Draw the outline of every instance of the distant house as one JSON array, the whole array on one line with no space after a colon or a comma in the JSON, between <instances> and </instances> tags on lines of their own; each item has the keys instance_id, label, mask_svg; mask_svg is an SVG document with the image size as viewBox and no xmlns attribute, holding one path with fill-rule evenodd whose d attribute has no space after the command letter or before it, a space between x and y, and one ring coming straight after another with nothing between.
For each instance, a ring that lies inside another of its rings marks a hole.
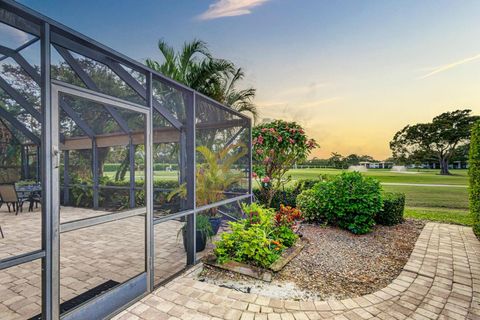
<instances>
[{"instance_id":1,"label":"distant house","mask_svg":"<svg viewBox=\"0 0 480 320\"><path fill-rule=\"evenodd\" d=\"M368 169L389 169L393 167L394 163L393 162L381 161L375 162L365 161L361 161L363 162L359 162L359 165L366 167Z\"/></svg>"},{"instance_id":2,"label":"distant house","mask_svg":"<svg viewBox=\"0 0 480 320\"><path fill-rule=\"evenodd\" d=\"M417 164L413 164L407 165L407 168L413 169L417 168L418 169L440 169L440 165L436 162L426 162L428 163ZM468 167L468 162L466 161L454 161L448 165L449 169L467 169Z\"/></svg>"}]
</instances>

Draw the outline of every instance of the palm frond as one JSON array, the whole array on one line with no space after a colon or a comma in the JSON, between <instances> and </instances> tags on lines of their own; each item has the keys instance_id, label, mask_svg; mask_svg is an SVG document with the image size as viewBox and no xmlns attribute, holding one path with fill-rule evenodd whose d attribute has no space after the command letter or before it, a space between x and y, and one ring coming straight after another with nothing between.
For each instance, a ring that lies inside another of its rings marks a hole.
<instances>
[{"instance_id":1,"label":"palm frond","mask_svg":"<svg viewBox=\"0 0 480 320\"><path fill-rule=\"evenodd\" d=\"M163 39L160 39L158 43L158 47L164 58L166 62L174 62L176 58L175 51L173 48L174 47L169 46Z\"/></svg>"},{"instance_id":2,"label":"palm frond","mask_svg":"<svg viewBox=\"0 0 480 320\"><path fill-rule=\"evenodd\" d=\"M237 88L238 82L242 80L246 76L242 68L236 68L231 61L213 58L206 43L197 39L195 39L190 42L185 42L180 51L176 53L174 49L163 40L159 40L158 47L165 60L163 64L151 59L147 59L146 63L149 67L202 93L221 103L225 104L233 109L243 113L250 113L256 119L258 116L258 110L253 101L256 94L256 89L250 88L239 90Z\"/></svg>"},{"instance_id":3,"label":"palm frond","mask_svg":"<svg viewBox=\"0 0 480 320\"><path fill-rule=\"evenodd\" d=\"M233 91L236 85L237 81L238 81L244 78L244 73L242 69L240 68L237 69L232 73L228 75L226 81L227 83L225 92L227 96L231 91Z\"/></svg>"}]
</instances>

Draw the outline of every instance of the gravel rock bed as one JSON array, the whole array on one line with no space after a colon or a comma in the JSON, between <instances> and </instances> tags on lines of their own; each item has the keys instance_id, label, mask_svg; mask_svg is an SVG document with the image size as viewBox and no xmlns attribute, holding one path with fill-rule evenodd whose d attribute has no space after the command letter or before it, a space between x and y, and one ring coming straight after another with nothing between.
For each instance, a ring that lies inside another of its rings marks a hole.
<instances>
[{"instance_id":1,"label":"gravel rock bed","mask_svg":"<svg viewBox=\"0 0 480 320\"><path fill-rule=\"evenodd\" d=\"M412 251L416 241L425 224L421 221L415 220L407 220L402 224L390 227L384 226L376 226L371 234L357 236L338 228L309 224L304 224L300 231L309 242L302 252L283 269L274 276L274 280L270 284L233 273L210 268L205 268L200 276L201 280L236 289L242 291L263 294L271 297L302 300L319 299L326 300L332 298L340 299L356 297L374 292L388 285L400 274Z\"/></svg>"}]
</instances>

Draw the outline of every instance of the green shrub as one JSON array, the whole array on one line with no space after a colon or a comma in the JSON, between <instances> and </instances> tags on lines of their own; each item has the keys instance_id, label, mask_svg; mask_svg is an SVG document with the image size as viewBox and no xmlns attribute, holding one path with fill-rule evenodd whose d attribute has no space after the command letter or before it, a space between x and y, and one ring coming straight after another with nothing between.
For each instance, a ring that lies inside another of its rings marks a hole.
<instances>
[{"instance_id":1,"label":"green shrub","mask_svg":"<svg viewBox=\"0 0 480 320\"><path fill-rule=\"evenodd\" d=\"M296 207L296 199L299 194L303 191L311 188L317 183L324 180L323 176L315 179L304 179L298 180L291 186L286 186L283 190L279 191L274 194L271 202L270 207L276 210L280 210L280 205ZM267 200L264 196L260 189L255 189L254 194L257 200L262 204L267 205Z\"/></svg>"},{"instance_id":2,"label":"green shrub","mask_svg":"<svg viewBox=\"0 0 480 320\"><path fill-rule=\"evenodd\" d=\"M292 229L287 226L283 225L282 226L278 226L274 231L274 238L275 238L284 246L288 248L289 247L293 246L293 245L296 241L298 239L298 235L292 231Z\"/></svg>"},{"instance_id":3,"label":"green shrub","mask_svg":"<svg viewBox=\"0 0 480 320\"><path fill-rule=\"evenodd\" d=\"M337 176L328 181L317 183L312 189L302 192L297 198L297 205L302 211L306 220L335 225L348 230L356 234L362 234L370 232L375 223L374 216L382 209L381 187L378 181L370 177L365 177L357 172L348 172Z\"/></svg>"},{"instance_id":4,"label":"green shrub","mask_svg":"<svg viewBox=\"0 0 480 320\"><path fill-rule=\"evenodd\" d=\"M304 216L305 220L310 221L322 222L326 222L326 218L322 211L322 206L320 205L326 201L323 199L323 195L326 193L319 189L324 189L327 183L322 183L310 189L305 190L298 195L296 201L297 206L300 208Z\"/></svg>"},{"instance_id":5,"label":"green shrub","mask_svg":"<svg viewBox=\"0 0 480 320\"><path fill-rule=\"evenodd\" d=\"M282 225L277 225L275 219L275 212L255 203L251 205L242 207L248 218L236 222L229 222L231 231L222 233L220 240L215 243L215 248L214 252L219 263L224 263L228 261L234 261L246 263L261 267L268 267L279 258L283 250L293 244L298 236L288 226Z\"/></svg>"},{"instance_id":6,"label":"green shrub","mask_svg":"<svg viewBox=\"0 0 480 320\"><path fill-rule=\"evenodd\" d=\"M103 166L103 171L106 172L115 172L120 168L121 164L119 163L105 163Z\"/></svg>"},{"instance_id":7,"label":"green shrub","mask_svg":"<svg viewBox=\"0 0 480 320\"><path fill-rule=\"evenodd\" d=\"M224 263L231 260L239 262L251 263L251 264L262 267L267 267L277 260L280 254L279 251L276 251L277 246L273 245L271 240L259 225L253 225L246 229L244 224L240 222L230 222L231 232L222 233L220 241L216 242L215 254L216 254L218 263Z\"/></svg>"},{"instance_id":8,"label":"green shrub","mask_svg":"<svg viewBox=\"0 0 480 320\"><path fill-rule=\"evenodd\" d=\"M473 230L476 235L480 238L480 121L474 124L472 128L470 144L469 157L469 190L470 210L474 220L473 225Z\"/></svg>"},{"instance_id":9,"label":"green shrub","mask_svg":"<svg viewBox=\"0 0 480 320\"><path fill-rule=\"evenodd\" d=\"M299 190L299 194L300 193L304 190L310 189L316 184L320 182L328 180L328 179L327 175L321 175L316 178L310 179L303 179L297 180L295 184L294 185L296 190Z\"/></svg>"},{"instance_id":10,"label":"green shrub","mask_svg":"<svg viewBox=\"0 0 480 320\"><path fill-rule=\"evenodd\" d=\"M156 171L166 171L167 169L172 170L178 170L178 164L174 163L155 163L153 166L153 170ZM103 166L103 171L106 172L116 172L120 169L121 165L120 163L105 163Z\"/></svg>"},{"instance_id":11,"label":"green shrub","mask_svg":"<svg viewBox=\"0 0 480 320\"><path fill-rule=\"evenodd\" d=\"M403 221L403 217L405 205L405 194L401 193L396 193L386 192L382 194L383 206L381 211L376 214L375 219L376 223L383 225L390 226L398 224Z\"/></svg>"},{"instance_id":12,"label":"green shrub","mask_svg":"<svg viewBox=\"0 0 480 320\"><path fill-rule=\"evenodd\" d=\"M93 183L92 179L85 179L74 176L70 178L70 184L75 186L70 187L70 203L65 205L72 205L80 207L93 207ZM130 202L128 189L116 189L100 188L99 193L99 203L101 207L113 209L124 209L129 207ZM178 181L172 180L154 180L154 205L157 207L166 207L167 203L172 206L175 205L178 199L175 199L171 202L166 199L171 190L179 187ZM128 188L131 185L129 180L116 181L106 176L102 176L99 181L101 186L111 186ZM145 206L145 194L144 189L135 191L135 203L137 207ZM139 188L144 186L144 180L135 180L135 186Z\"/></svg>"},{"instance_id":13,"label":"green shrub","mask_svg":"<svg viewBox=\"0 0 480 320\"><path fill-rule=\"evenodd\" d=\"M208 216L202 214L198 214L196 217L196 231L199 231L206 240L209 240L213 238L214 234L212 227L212 225ZM177 239L179 238L180 234L180 233L185 232L186 229L187 231L188 223L186 222L177 233Z\"/></svg>"}]
</instances>

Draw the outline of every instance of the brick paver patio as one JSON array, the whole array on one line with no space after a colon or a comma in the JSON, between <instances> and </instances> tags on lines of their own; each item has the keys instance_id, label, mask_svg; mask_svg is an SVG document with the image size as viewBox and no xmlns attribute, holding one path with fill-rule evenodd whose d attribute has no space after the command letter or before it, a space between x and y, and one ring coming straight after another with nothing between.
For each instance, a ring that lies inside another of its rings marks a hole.
<instances>
[{"instance_id":1,"label":"brick paver patio","mask_svg":"<svg viewBox=\"0 0 480 320\"><path fill-rule=\"evenodd\" d=\"M422 232L408 262L399 276L386 288L365 296L345 300L307 301L279 300L253 294L248 294L194 280L191 272L159 288L115 317L116 320L157 319L246 319L288 320L341 319L345 320L370 319L480 319L480 243L473 234L471 228L433 223L428 223Z\"/></svg>"},{"instance_id":2,"label":"brick paver patio","mask_svg":"<svg viewBox=\"0 0 480 320\"><path fill-rule=\"evenodd\" d=\"M60 301L65 302L93 288L111 280L121 283L145 271L145 253L144 216L135 216L129 218L61 234L60 281ZM39 260L0 271L0 320L27 319L41 312L41 265ZM0 221L5 237L0 239L0 259L40 249L41 229L40 208L34 212L10 213L3 207L0 213ZM155 278L156 284L184 269L186 264L186 256L181 237L176 236L183 223L177 219L155 225ZM101 214L102 212L79 208L61 207L61 221L69 221Z\"/></svg>"}]
</instances>

